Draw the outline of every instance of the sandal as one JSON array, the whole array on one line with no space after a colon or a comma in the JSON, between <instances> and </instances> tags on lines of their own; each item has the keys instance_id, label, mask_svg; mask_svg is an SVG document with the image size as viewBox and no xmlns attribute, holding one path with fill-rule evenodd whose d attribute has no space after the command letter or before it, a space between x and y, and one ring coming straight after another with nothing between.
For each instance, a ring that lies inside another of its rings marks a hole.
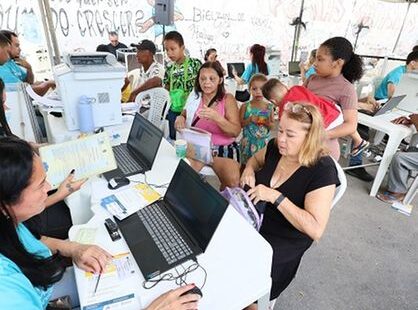
<instances>
[{"instance_id":1,"label":"sandal","mask_svg":"<svg viewBox=\"0 0 418 310\"><path fill-rule=\"evenodd\" d=\"M396 195L390 192L386 191L382 193L378 193L376 196L376 198L386 203L392 204L395 202L402 202L404 195L402 195L402 197Z\"/></svg>"},{"instance_id":2,"label":"sandal","mask_svg":"<svg viewBox=\"0 0 418 310\"><path fill-rule=\"evenodd\" d=\"M360 144L358 146L353 148L350 154L350 155L354 157L358 155L362 152L369 147L370 143L368 141L364 140L362 140Z\"/></svg>"}]
</instances>

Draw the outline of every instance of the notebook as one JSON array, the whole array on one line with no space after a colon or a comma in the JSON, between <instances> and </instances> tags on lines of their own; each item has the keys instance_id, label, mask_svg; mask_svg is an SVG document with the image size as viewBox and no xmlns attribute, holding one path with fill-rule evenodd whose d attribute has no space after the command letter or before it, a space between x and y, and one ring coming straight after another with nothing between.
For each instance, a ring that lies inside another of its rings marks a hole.
<instances>
[{"instance_id":1,"label":"notebook","mask_svg":"<svg viewBox=\"0 0 418 310\"><path fill-rule=\"evenodd\" d=\"M122 221L115 219L145 279L150 279L190 259L194 258L205 251L221 220L229 203L213 187L201 179L198 175L185 161L181 160L163 199L138 211Z\"/></svg>"},{"instance_id":2,"label":"notebook","mask_svg":"<svg viewBox=\"0 0 418 310\"><path fill-rule=\"evenodd\" d=\"M393 97L384 103L379 109L374 112L369 111L360 109L359 112L372 116L377 116L385 114L385 113L390 111L398 106L401 101L407 96L405 95L401 95L403 96L399 96Z\"/></svg>"},{"instance_id":3,"label":"notebook","mask_svg":"<svg viewBox=\"0 0 418 310\"><path fill-rule=\"evenodd\" d=\"M149 121L138 113L136 113L129 135L127 143L124 143L117 146L113 147L113 151L117 164L117 168L103 174L106 179L109 180L115 177L128 176L134 175L139 173L143 173L151 169L153 164L163 136L163 132Z\"/></svg>"}]
</instances>

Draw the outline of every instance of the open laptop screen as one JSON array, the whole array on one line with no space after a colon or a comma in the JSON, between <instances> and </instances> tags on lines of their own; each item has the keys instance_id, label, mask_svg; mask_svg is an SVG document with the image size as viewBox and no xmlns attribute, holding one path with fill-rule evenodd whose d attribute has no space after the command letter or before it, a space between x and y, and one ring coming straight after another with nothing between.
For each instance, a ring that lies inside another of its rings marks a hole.
<instances>
[{"instance_id":1,"label":"open laptop screen","mask_svg":"<svg viewBox=\"0 0 418 310\"><path fill-rule=\"evenodd\" d=\"M151 168L159 147L163 134L161 130L155 126L149 121L137 113L133 122L127 143L130 150L134 152L143 162Z\"/></svg>"},{"instance_id":2,"label":"open laptop screen","mask_svg":"<svg viewBox=\"0 0 418 310\"><path fill-rule=\"evenodd\" d=\"M233 78L234 78L233 72L233 68L235 68L236 72L238 77L241 77L245 69L245 64L243 63L227 63L227 65L228 77Z\"/></svg>"},{"instance_id":3,"label":"open laptop screen","mask_svg":"<svg viewBox=\"0 0 418 310\"><path fill-rule=\"evenodd\" d=\"M201 180L200 176L184 161L181 159L165 196L165 197L172 206L172 211L198 243L200 248L205 251L214 233L226 210L228 203L211 185Z\"/></svg>"}]
</instances>

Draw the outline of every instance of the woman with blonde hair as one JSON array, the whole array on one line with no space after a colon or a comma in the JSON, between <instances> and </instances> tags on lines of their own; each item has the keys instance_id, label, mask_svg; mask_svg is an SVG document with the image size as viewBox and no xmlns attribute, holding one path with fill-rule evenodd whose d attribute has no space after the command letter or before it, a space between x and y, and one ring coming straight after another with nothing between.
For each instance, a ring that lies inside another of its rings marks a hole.
<instances>
[{"instance_id":1,"label":"woman with blonde hair","mask_svg":"<svg viewBox=\"0 0 418 310\"><path fill-rule=\"evenodd\" d=\"M336 167L324 145L325 134L320 113L314 105L291 103L285 104L284 111L279 126L279 130L276 138L269 141L268 145L250 158L241 177L241 185L250 187L248 194L255 204L261 201L267 202L260 234L271 244L273 251L271 300L277 298L280 294L290 283L294 277L304 253L311 245L314 240L318 240L322 235L327 224L336 187L339 183Z\"/></svg>"}]
</instances>

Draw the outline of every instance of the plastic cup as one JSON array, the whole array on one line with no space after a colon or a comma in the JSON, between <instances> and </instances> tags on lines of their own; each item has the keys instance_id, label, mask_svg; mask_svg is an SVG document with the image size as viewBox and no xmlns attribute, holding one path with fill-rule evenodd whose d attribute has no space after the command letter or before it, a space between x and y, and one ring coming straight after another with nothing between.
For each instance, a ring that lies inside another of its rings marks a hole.
<instances>
[{"instance_id":1,"label":"plastic cup","mask_svg":"<svg viewBox=\"0 0 418 310\"><path fill-rule=\"evenodd\" d=\"M187 145L187 141L182 139L177 139L174 144L175 145L176 155L179 158L184 158L186 157Z\"/></svg>"}]
</instances>

